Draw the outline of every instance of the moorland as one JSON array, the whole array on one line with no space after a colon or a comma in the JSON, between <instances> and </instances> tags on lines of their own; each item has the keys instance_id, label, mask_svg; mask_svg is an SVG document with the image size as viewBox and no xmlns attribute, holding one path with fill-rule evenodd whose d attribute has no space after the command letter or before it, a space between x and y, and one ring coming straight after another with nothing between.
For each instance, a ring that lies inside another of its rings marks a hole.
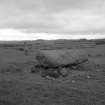
<instances>
[{"instance_id":1,"label":"moorland","mask_svg":"<svg viewBox=\"0 0 105 105\"><path fill-rule=\"evenodd\" d=\"M87 40L84 39L80 40L49 40L51 41L46 40L26 41L18 41L6 42L4 41L0 42L0 105L105 105L105 39L95 40ZM89 55L88 58L90 62L90 67L86 66L86 71L85 69L79 70L69 70L69 74L67 77L63 78L61 77L54 80L48 80L40 76L40 73L33 73L32 74L31 69L36 63L35 54L38 49L43 50L55 50L62 49L60 50L71 49L80 49L85 50L88 55ZM28 50L27 54L25 54L25 48L29 49Z\"/></svg>"}]
</instances>

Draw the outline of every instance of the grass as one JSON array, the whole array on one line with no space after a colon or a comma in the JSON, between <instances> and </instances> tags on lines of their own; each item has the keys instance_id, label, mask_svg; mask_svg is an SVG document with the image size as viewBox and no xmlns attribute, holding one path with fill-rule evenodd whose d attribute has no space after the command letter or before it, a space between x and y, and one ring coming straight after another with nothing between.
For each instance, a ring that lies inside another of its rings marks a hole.
<instances>
[{"instance_id":1,"label":"grass","mask_svg":"<svg viewBox=\"0 0 105 105\"><path fill-rule=\"evenodd\" d=\"M33 49L33 52L30 52L29 55L24 55L24 52L16 49L10 48L6 49L2 47L3 48L0 48L0 95L0 105L105 105L105 55L105 45L98 45L94 48L90 48L82 49L85 50L89 55L90 53L89 60L94 63L95 67L92 65L93 66L92 70L70 70L69 72L69 76L65 78L61 77L53 81L44 79L40 75L40 73L31 73L31 67L34 66L35 62L36 62L35 57L35 49ZM87 64L87 68L89 69L88 66Z\"/></svg>"}]
</instances>

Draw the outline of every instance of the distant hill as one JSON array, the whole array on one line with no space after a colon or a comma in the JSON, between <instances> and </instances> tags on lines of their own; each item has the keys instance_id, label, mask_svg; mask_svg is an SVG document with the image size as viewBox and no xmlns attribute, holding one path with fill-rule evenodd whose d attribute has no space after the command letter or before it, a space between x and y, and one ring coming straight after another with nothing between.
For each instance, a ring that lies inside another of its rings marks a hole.
<instances>
[{"instance_id":1,"label":"distant hill","mask_svg":"<svg viewBox=\"0 0 105 105\"><path fill-rule=\"evenodd\" d=\"M102 40L88 40L84 39L78 40L70 40L60 39L58 40L39 40L29 41L31 40L27 41L1 41L0 44L1 47L7 47L5 48L12 47L18 47L16 48L20 47L18 48L23 47L24 47L24 44L29 47L31 47L35 49L50 49L48 50L53 49L64 49L79 48L86 48L93 47L100 42L100 44Z\"/></svg>"},{"instance_id":2,"label":"distant hill","mask_svg":"<svg viewBox=\"0 0 105 105\"><path fill-rule=\"evenodd\" d=\"M97 39L99 40L95 40L96 45L100 45L105 44L105 39Z\"/></svg>"}]
</instances>

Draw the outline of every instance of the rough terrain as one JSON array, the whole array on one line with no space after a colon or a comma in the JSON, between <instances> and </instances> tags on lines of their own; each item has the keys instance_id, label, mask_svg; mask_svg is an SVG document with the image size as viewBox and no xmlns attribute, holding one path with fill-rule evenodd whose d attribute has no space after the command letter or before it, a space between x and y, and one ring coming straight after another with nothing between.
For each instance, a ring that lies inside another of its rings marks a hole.
<instances>
[{"instance_id":1,"label":"rough terrain","mask_svg":"<svg viewBox=\"0 0 105 105\"><path fill-rule=\"evenodd\" d=\"M87 70L70 70L69 72L69 76L64 78L61 77L57 79L53 80L48 80L40 76L40 73L31 73L31 68L35 63L36 62L35 57L35 49L31 49L33 50L27 55L24 54L24 51L16 50L17 46L13 48L11 47L6 48L4 47L0 47L0 105L105 105L105 45L103 44L101 45L96 45L95 47L89 48L81 48L86 51L89 56L89 59L93 68L90 70L89 68L91 67L87 67Z\"/></svg>"}]
</instances>

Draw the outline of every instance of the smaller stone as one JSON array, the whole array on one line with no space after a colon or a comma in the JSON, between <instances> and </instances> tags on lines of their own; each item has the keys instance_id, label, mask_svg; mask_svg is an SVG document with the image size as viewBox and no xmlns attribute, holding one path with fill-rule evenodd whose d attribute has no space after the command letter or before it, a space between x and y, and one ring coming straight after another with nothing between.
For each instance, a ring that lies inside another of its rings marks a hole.
<instances>
[{"instance_id":1,"label":"smaller stone","mask_svg":"<svg viewBox=\"0 0 105 105\"><path fill-rule=\"evenodd\" d=\"M77 81L73 80L72 79L72 83L75 83Z\"/></svg>"},{"instance_id":2,"label":"smaller stone","mask_svg":"<svg viewBox=\"0 0 105 105\"><path fill-rule=\"evenodd\" d=\"M91 78L88 74L87 78L90 79Z\"/></svg>"}]
</instances>

